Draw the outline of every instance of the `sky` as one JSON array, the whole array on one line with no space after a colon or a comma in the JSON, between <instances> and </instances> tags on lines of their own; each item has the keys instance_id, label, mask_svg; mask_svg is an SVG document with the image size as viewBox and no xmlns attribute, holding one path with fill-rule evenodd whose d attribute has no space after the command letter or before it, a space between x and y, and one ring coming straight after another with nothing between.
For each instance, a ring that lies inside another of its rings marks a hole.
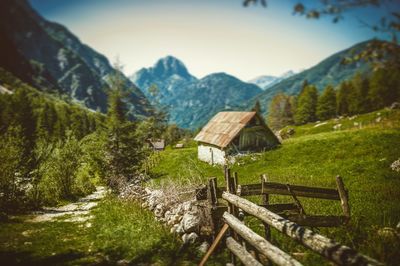
<instances>
[{"instance_id":1,"label":"sky","mask_svg":"<svg viewBox=\"0 0 400 266\"><path fill-rule=\"evenodd\" d=\"M362 24L360 20L370 24L375 24L389 7L360 9L344 14L344 19L335 24L330 18L311 20L292 14L293 6L300 1L282 0L269 0L266 8L259 6L243 7L242 0L59 0L29 0L33 8L48 20L63 24L83 42L104 55L112 62L118 57L124 66L125 74L130 75L143 67L150 67L159 59L168 55L175 56L185 64L191 74L199 78L215 72L225 72L246 81L261 75L280 75L289 70L297 71L309 68L331 55L362 41L378 36L370 29ZM305 4L315 5L315 1L301 1Z\"/></svg>"}]
</instances>

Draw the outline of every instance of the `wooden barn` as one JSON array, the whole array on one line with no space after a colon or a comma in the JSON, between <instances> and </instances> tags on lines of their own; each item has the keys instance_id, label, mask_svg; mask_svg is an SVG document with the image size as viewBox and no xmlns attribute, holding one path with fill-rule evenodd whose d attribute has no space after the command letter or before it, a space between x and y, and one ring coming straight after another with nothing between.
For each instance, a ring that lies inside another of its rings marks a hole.
<instances>
[{"instance_id":1,"label":"wooden barn","mask_svg":"<svg viewBox=\"0 0 400 266\"><path fill-rule=\"evenodd\" d=\"M198 142L198 158L203 161L213 164L225 164L228 157L233 155L264 151L271 149L280 144L278 139L265 123L261 116L255 112L220 112L211 119L206 126L203 127L194 140Z\"/></svg>"}]
</instances>

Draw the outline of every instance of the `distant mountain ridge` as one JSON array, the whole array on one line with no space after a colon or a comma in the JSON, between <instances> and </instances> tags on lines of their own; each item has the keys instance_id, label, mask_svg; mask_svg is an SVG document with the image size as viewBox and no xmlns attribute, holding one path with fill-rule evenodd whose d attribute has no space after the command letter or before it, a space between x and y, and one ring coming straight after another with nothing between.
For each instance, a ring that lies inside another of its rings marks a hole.
<instances>
[{"instance_id":1,"label":"distant mountain ridge","mask_svg":"<svg viewBox=\"0 0 400 266\"><path fill-rule=\"evenodd\" d=\"M237 108L243 101L247 100L263 91L259 87L253 84L246 83L232 76L225 73L215 73L208 75L202 79L198 79L190 74L184 64L178 59L170 56L159 59L154 66L149 68L143 68L132 75L131 79L153 103L168 107L170 115L170 122L175 123L184 128L195 129L203 125L216 113L223 110L232 110ZM159 90L159 95L156 97L152 96L148 89L155 84Z\"/></svg>"},{"instance_id":2,"label":"distant mountain ridge","mask_svg":"<svg viewBox=\"0 0 400 266\"><path fill-rule=\"evenodd\" d=\"M315 85L320 92L328 85L337 86L342 82L351 78L358 72L364 74L371 71L371 67L367 62L361 61L344 64L343 61L345 58L352 57L354 54L364 50L370 41L367 41L356 44L349 48L333 54L316 65L308 69L287 78L270 87L259 95L244 103L241 107L243 109L250 109L258 100L261 104L264 115L268 112L267 108L274 95L281 92L291 95L297 95L301 90L303 82L306 81L310 84Z\"/></svg>"},{"instance_id":3,"label":"distant mountain ridge","mask_svg":"<svg viewBox=\"0 0 400 266\"><path fill-rule=\"evenodd\" d=\"M250 83L254 84L258 86L263 90L266 90L274 85L287 78L294 75L295 73L294 71L290 70L286 72L279 76L264 75L260 76L257 77L248 81L248 83Z\"/></svg>"},{"instance_id":4,"label":"distant mountain ridge","mask_svg":"<svg viewBox=\"0 0 400 266\"><path fill-rule=\"evenodd\" d=\"M0 5L0 35L1 39L0 50L1 59L0 66L11 72L18 77L36 87L53 92L57 91L69 96L75 101L79 102L92 109L105 112L107 108L107 101L108 79L116 70L110 64L106 57L98 53L88 46L84 44L64 26L45 20L31 8L28 2L24 0L1 0ZM135 118L149 115L152 108L148 101L141 91L124 76L127 87L128 96L127 100L128 112L131 118Z\"/></svg>"},{"instance_id":5,"label":"distant mountain ridge","mask_svg":"<svg viewBox=\"0 0 400 266\"><path fill-rule=\"evenodd\" d=\"M260 101L263 113L267 115L267 107L273 96L280 92L292 95L299 93L305 80L310 84L315 85L320 92L328 85L337 86L343 81L352 78L358 71L362 74L368 73L371 69L367 63L361 61L343 65L343 59L363 50L370 41L366 41L334 54L313 67L295 74L293 71L289 71L280 77L266 76L251 81L256 84L247 83L225 73L213 73L199 80L190 74L182 62L171 56L160 59L152 68L143 68L131 76L131 80L154 102L154 98L149 94L148 89L153 83L161 90L158 100L161 105L169 107L170 122L175 123L184 128L195 129L204 125L216 113L223 110L250 110L256 102ZM259 88L266 84L264 91Z\"/></svg>"}]
</instances>

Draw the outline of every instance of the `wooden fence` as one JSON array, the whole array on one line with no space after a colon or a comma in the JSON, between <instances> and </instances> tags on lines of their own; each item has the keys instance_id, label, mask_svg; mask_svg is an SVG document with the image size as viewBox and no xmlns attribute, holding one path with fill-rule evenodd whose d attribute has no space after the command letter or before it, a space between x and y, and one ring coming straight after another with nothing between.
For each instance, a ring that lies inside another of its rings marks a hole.
<instances>
[{"instance_id":1,"label":"wooden fence","mask_svg":"<svg viewBox=\"0 0 400 266\"><path fill-rule=\"evenodd\" d=\"M340 244L303 226L319 227L324 226L336 226L348 222L350 218L350 210L348 200L348 194L340 177L336 177L337 189L307 187L268 182L266 176L262 175L261 184L239 185L237 173L232 177L229 169L225 169L226 188L217 187L216 178L211 178L207 187L197 190L197 200L207 200L211 203L212 225L219 234L215 234L214 241L200 263L201 266L205 263L228 232L229 236L224 240L231 255L231 263L235 266L237 257L244 265L263 265L267 262L259 258L265 257L268 262L272 262L278 265L303 265L292 256L271 244L271 227L331 261L339 265L382 265L381 263L357 252L349 247ZM340 216L310 216L306 214L304 209L297 197L308 197L340 201L344 215ZM242 222L245 215L250 215L255 217L263 223L265 228L265 236L262 237L253 231ZM270 194L285 195L292 197L294 203L276 204L269 204ZM262 204L258 205L244 198L253 195L262 195ZM218 198L225 200L228 206L218 204ZM288 210L290 214L283 214ZM220 222L224 224L219 226Z\"/></svg>"}]
</instances>

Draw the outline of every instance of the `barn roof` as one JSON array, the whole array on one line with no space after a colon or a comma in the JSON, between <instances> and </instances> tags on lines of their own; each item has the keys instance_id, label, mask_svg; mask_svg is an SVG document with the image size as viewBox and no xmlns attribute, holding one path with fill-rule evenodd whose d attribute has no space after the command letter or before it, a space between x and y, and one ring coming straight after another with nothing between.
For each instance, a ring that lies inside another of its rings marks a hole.
<instances>
[{"instance_id":1,"label":"barn roof","mask_svg":"<svg viewBox=\"0 0 400 266\"><path fill-rule=\"evenodd\" d=\"M207 143L223 148L227 147L229 144L239 133L246 125L256 114L256 112L219 112L207 123L194 139L195 140L201 142Z\"/></svg>"}]
</instances>

